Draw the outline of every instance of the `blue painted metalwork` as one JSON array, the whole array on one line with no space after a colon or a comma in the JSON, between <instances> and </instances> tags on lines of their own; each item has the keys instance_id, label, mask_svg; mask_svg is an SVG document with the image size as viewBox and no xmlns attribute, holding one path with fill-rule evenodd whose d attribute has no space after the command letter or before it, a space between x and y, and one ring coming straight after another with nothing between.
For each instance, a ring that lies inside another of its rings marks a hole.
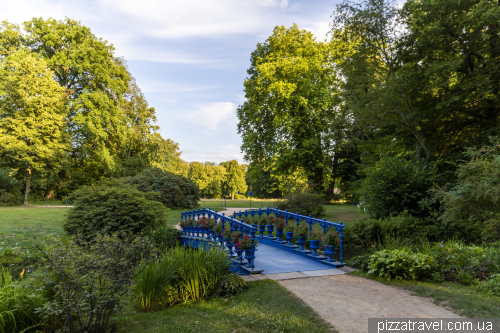
<instances>
[{"instance_id":1,"label":"blue painted metalwork","mask_svg":"<svg viewBox=\"0 0 500 333\"><path fill-rule=\"evenodd\" d=\"M234 212L233 219L241 218L243 216L247 217L250 215L252 218L256 215L258 215L260 219L263 214L269 216L273 213L276 217L283 216L283 217L288 225L288 219L292 219L296 221L297 226L299 226L300 222L304 221L308 224L309 228L309 237L312 233L312 228L314 224L319 224L322 229L325 236L328 229L333 228L336 230L340 238L339 251L340 249L340 263L343 264L343 230L345 226L342 222L337 223L326 221L326 217L323 220L314 218L310 215L308 216L300 215L298 212L294 214L290 212L268 207L268 208L250 211L238 212ZM304 248L301 246L300 251ZM268 235L269 238L269 232Z\"/></svg>"},{"instance_id":2,"label":"blue painted metalwork","mask_svg":"<svg viewBox=\"0 0 500 333\"><path fill-rule=\"evenodd\" d=\"M247 235L251 237L251 249L247 251L248 255L244 255L248 262L247 267L254 271L255 250L255 236L257 228L254 224L250 225L231 217L213 211L210 208L206 209L202 209L185 211L181 212L181 220L185 221L189 219L199 219L200 217L214 218L216 223L220 221L223 231L225 228L225 224L228 223L230 227L231 232L236 231L240 231L240 237ZM225 245L228 249L229 256L233 258L233 249L234 245L227 239L220 235L216 235L214 231L197 227L183 227L181 231L181 236L184 241L183 244L185 245L198 247L201 241L212 245L221 247ZM238 260L240 264L247 264L243 259L240 251L239 250Z\"/></svg>"}]
</instances>

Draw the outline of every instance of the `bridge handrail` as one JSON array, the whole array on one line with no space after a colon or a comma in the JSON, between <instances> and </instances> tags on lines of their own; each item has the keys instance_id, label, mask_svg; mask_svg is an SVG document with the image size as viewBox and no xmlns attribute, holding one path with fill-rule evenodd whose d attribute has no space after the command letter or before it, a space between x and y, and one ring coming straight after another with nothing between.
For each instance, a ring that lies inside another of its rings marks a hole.
<instances>
[{"instance_id":1,"label":"bridge handrail","mask_svg":"<svg viewBox=\"0 0 500 333\"><path fill-rule=\"evenodd\" d=\"M317 223L318 223L323 230L324 235L326 236L326 230L332 227L337 231L340 239L339 250L340 248L340 262L343 263L343 230L345 226L342 222L336 223L328 221L327 222L325 217L323 220L315 218L314 219L311 215L307 216L297 213L292 213L287 210L284 211L277 208L270 208L268 207L264 209L260 208L257 210L234 212L233 216L236 220L237 215L240 219L243 216L248 217L249 214L252 218L256 215L258 215L260 219L263 214L265 214L268 216L272 213L277 217L282 215L288 225L289 218L295 220L298 227L300 223L303 219L309 226L309 238L312 234L312 226Z\"/></svg>"},{"instance_id":2,"label":"bridge handrail","mask_svg":"<svg viewBox=\"0 0 500 333\"><path fill-rule=\"evenodd\" d=\"M255 251L255 236L257 228L254 224L250 225L227 215L226 217L225 213L218 213L217 210L214 211L209 208L206 210L204 206L203 209L191 210L181 212L181 220L185 221L188 219L201 218L200 217L214 218L217 224L219 218L222 224L222 230L224 230L226 222L229 223L231 234L235 231L240 231L240 238L242 238L244 234L251 237L251 248L253 260L251 260L251 268L254 269ZM228 247L230 257L232 254L232 244L230 239L224 239L223 234L219 235ZM207 230L202 232L211 235L216 235L212 230ZM183 235L190 238L190 233L183 230ZM194 238L200 232L194 232ZM241 253L239 259L242 260Z\"/></svg>"}]
</instances>

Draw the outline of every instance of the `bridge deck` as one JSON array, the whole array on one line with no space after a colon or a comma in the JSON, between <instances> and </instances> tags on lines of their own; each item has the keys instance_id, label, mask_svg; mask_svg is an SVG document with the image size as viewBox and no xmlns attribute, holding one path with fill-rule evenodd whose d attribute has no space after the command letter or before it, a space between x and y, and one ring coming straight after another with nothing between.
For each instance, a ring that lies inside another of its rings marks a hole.
<instances>
[{"instance_id":1,"label":"bridge deck","mask_svg":"<svg viewBox=\"0 0 500 333\"><path fill-rule=\"evenodd\" d=\"M263 270L262 274L269 274L284 273L304 271L327 270L333 269L334 270L339 270L330 265L324 264L319 261L312 260L273 246L261 243L257 248L256 254L255 267L256 270Z\"/></svg>"}]
</instances>

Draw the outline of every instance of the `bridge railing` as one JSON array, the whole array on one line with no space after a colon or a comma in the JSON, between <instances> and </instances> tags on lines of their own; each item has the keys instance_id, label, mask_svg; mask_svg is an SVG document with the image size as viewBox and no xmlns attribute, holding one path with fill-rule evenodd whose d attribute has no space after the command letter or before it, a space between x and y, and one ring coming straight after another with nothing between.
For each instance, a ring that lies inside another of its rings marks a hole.
<instances>
[{"instance_id":1,"label":"bridge railing","mask_svg":"<svg viewBox=\"0 0 500 333\"><path fill-rule=\"evenodd\" d=\"M339 244L340 258L340 263L343 264L343 228L346 226L341 222L337 223L326 221L326 218L322 219L313 218L311 215L307 216L296 213L292 213L287 210L283 211L276 208L266 208L257 210L234 212L233 216L236 220L237 216L239 218L251 216L252 218L256 215L259 216L259 220L264 214L269 217L272 213L277 217L282 216L285 220L288 226L288 220L292 219L292 220L296 221L297 228L301 221L305 221L309 227L309 238L312 234L312 229L315 224L318 224L322 229L325 237L328 229L333 228L337 231L340 240ZM259 231L260 234L263 231Z\"/></svg>"},{"instance_id":2,"label":"bridge railing","mask_svg":"<svg viewBox=\"0 0 500 333\"><path fill-rule=\"evenodd\" d=\"M257 228L253 225L248 224L229 216L219 213L215 210L207 209L190 210L181 212L181 226L188 220L200 220L201 216L209 219L213 218L216 223L221 223L223 232L228 223L231 235L238 230L240 239L246 236L251 238L251 249L247 250L242 250L238 248L237 244L233 244L230 238L225 237L224 232L218 234L212 229L203 228L198 226L189 226L181 227L182 236L189 246L196 246L201 240L201 242L227 248L230 257L234 258L240 264L247 268L254 270L256 235ZM243 258L243 251L245 255Z\"/></svg>"}]
</instances>

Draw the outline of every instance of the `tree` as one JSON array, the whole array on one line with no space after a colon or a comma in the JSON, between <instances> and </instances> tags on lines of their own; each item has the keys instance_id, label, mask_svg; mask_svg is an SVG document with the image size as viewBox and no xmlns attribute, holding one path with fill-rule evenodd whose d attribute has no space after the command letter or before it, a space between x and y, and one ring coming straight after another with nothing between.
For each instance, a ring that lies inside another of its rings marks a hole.
<instances>
[{"instance_id":1,"label":"tree","mask_svg":"<svg viewBox=\"0 0 500 333\"><path fill-rule=\"evenodd\" d=\"M401 53L405 71L413 73L418 80L415 85L418 89L418 98L412 102L424 115L419 124L429 143L428 145L435 155L450 160L459 160L467 147L488 145L488 136L499 134L500 128L500 41L500 8L498 0L467 0L463 1L425 0L409 0L403 7L402 18L408 28L408 34L401 44Z\"/></svg>"},{"instance_id":2,"label":"tree","mask_svg":"<svg viewBox=\"0 0 500 333\"><path fill-rule=\"evenodd\" d=\"M48 67L45 61L32 54L27 50L21 49L2 59L0 63L0 164L15 170L16 178L26 178L26 184L24 204L28 206L28 196L30 189L30 182L32 177L46 175L51 173L56 174L63 172L67 162L67 153L69 148L64 119L66 113L64 91L53 79L53 74Z\"/></svg>"},{"instance_id":3,"label":"tree","mask_svg":"<svg viewBox=\"0 0 500 333\"><path fill-rule=\"evenodd\" d=\"M188 177L187 178L191 179L199 188L201 193L203 194L203 192L207 186L209 181L203 164L199 162L191 162L189 165Z\"/></svg>"},{"instance_id":4,"label":"tree","mask_svg":"<svg viewBox=\"0 0 500 333\"><path fill-rule=\"evenodd\" d=\"M185 173L185 166L180 159L177 142L163 139L159 133L154 108L150 107L132 76L128 71L125 59L114 57L114 49L112 45L93 34L89 28L76 21L70 19L60 20L35 18L24 23L22 29L17 25L4 21L0 26L0 57L6 57L20 49L29 50L45 61L55 80L63 89L65 100L65 131L69 134L71 169L64 178L43 179L39 184L46 187L44 192L48 196L53 196L56 188L67 192L82 185L93 185L103 178L110 177L130 176L150 167L158 167L171 171L180 165L181 173Z\"/></svg>"},{"instance_id":5,"label":"tree","mask_svg":"<svg viewBox=\"0 0 500 333\"><path fill-rule=\"evenodd\" d=\"M234 194L238 191L243 193L247 191L247 186L245 181L245 177L246 169L244 166L238 164L237 160L230 160L232 161L222 162L221 165L225 168L226 174L224 179L224 183L231 196L232 200L234 200Z\"/></svg>"},{"instance_id":6,"label":"tree","mask_svg":"<svg viewBox=\"0 0 500 333\"><path fill-rule=\"evenodd\" d=\"M274 28L273 34L263 43L258 43L251 56L251 66L247 71L249 75L244 84L247 101L237 109L239 121L237 130L242 134L243 142L242 148L246 160L265 163L267 168L273 163L277 172L286 175L300 168L306 171L310 182L316 190L323 190L324 176L330 173L331 162L338 140L334 140L334 134L345 123L338 107L339 102L338 83L333 57L333 44L326 42L317 42L309 31L299 30L296 24L287 30L284 26Z\"/></svg>"},{"instance_id":7,"label":"tree","mask_svg":"<svg viewBox=\"0 0 500 333\"><path fill-rule=\"evenodd\" d=\"M113 172L117 166L117 155L125 139L126 127L122 110L120 106L128 87L129 78L126 68L117 62L113 54L114 50L113 46L95 36L90 29L73 20L67 19L58 21L54 19L35 18L24 23L24 28L27 34L24 40L26 47L45 59L49 68L53 71L55 79L64 90L67 100L67 109L66 120L71 139L73 167L78 173L77 177L78 181L89 184L94 179L100 179L107 173Z\"/></svg>"},{"instance_id":8,"label":"tree","mask_svg":"<svg viewBox=\"0 0 500 333\"><path fill-rule=\"evenodd\" d=\"M205 163L205 170L207 177L208 181L207 185L204 190L203 193L210 196L220 195L222 191L222 184L225 178L226 174L226 168L222 165L218 166L210 163Z\"/></svg>"}]
</instances>

